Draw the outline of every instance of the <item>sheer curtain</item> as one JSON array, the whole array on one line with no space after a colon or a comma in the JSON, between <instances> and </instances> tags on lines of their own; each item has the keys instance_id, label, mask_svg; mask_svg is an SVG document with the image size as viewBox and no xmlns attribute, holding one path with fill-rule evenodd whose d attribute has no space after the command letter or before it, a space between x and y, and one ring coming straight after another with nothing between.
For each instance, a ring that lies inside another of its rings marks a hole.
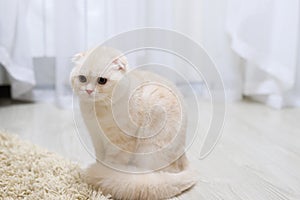
<instances>
[{"instance_id":1,"label":"sheer curtain","mask_svg":"<svg viewBox=\"0 0 300 200\"><path fill-rule=\"evenodd\" d=\"M257 100L265 103L273 107L280 108L284 106L293 106L300 105L300 93L299 89L300 75L299 77L300 65L299 60L300 54L299 49L300 45L299 40L299 0L284 1L278 0L254 0L250 1L228 0L227 30L231 38L231 47L238 55L244 59L243 67L244 71L244 79L243 94Z\"/></svg>"},{"instance_id":2,"label":"sheer curtain","mask_svg":"<svg viewBox=\"0 0 300 200\"><path fill-rule=\"evenodd\" d=\"M148 0L119 1L113 0L55 0L51 1L41 0L2 0L1 5L0 22L0 61L10 74L13 94L14 98L24 98L24 94L30 99L44 99L51 98L42 93L35 93L35 89L31 90L35 82L36 71L33 67L31 57L37 57L54 58L55 99L58 104L64 107L70 105L71 95L68 79L69 72L72 67L70 60L73 54L83 51L100 43L116 34L133 29L145 27L158 27L175 30L187 35L204 47L216 63L224 81L228 101L238 100L246 96L278 108L291 105L299 105L300 71L299 56L299 4L297 0L284 1L276 0L256 0L252 1L226 0L193 0L189 1L173 0Z\"/></svg>"},{"instance_id":3,"label":"sheer curtain","mask_svg":"<svg viewBox=\"0 0 300 200\"><path fill-rule=\"evenodd\" d=\"M31 56L29 49L29 45L26 24L26 16L28 12L28 1L10 0L12 1L0 1L0 63L5 69L8 73L9 80L11 84L12 90L12 98L28 98L35 83L35 79L34 74Z\"/></svg>"}]
</instances>

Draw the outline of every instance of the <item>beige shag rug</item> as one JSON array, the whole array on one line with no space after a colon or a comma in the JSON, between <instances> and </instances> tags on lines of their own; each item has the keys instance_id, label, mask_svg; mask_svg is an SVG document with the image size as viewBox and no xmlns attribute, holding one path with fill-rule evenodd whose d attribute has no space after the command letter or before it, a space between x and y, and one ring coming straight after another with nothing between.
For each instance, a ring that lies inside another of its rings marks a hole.
<instances>
[{"instance_id":1,"label":"beige shag rug","mask_svg":"<svg viewBox=\"0 0 300 200\"><path fill-rule=\"evenodd\" d=\"M103 196L100 191L95 190L84 182L80 174L80 170L79 166L69 161L54 153L49 152L28 142L20 140L17 136L10 134L0 132L0 199L59 199L67 200L70 199L79 199L106 200L111 198Z\"/></svg>"}]
</instances>

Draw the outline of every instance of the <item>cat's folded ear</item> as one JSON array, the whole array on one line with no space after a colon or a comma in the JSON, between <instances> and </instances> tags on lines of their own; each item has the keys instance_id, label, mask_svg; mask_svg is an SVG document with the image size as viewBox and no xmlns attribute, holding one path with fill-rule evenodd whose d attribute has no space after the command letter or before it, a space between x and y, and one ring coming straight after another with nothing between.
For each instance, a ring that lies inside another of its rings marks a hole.
<instances>
[{"instance_id":1,"label":"cat's folded ear","mask_svg":"<svg viewBox=\"0 0 300 200\"><path fill-rule=\"evenodd\" d=\"M85 55L85 54L86 53L83 52L75 54L72 58L72 62L75 64L81 63L80 62Z\"/></svg>"},{"instance_id":2,"label":"cat's folded ear","mask_svg":"<svg viewBox=\"0 0 300 200\"><path fill-rule=\"evenodd\" d=\"M128 63L127 58L123 55L121 56L120 56L117 58L113 60L113 67L115 70L126 71Z\"/></svg>"}]
</instances>

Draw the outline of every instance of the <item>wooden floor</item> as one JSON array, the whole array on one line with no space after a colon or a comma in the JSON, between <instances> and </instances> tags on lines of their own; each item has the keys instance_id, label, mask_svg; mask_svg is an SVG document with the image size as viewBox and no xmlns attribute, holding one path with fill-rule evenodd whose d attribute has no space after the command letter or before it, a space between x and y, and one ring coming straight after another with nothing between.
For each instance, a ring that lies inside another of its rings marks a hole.
<instances>
[{"instance_id":1,"label":"wooden floor","mask_svg":"<svg viewBox=\"0 0 300 200\"><path fill-rule=\"evenodd\" d=\"M201 137L197 138L188 152L189 159L199 172L199 182L194 188L175 199L204 200L217 200L221 199L230 200L299 200L300 196L300 109L293 109L275 110L255 103L241 102L227 105L227 115L222 137L215 149L209 156L202 160L199 159ZM34 143L56 152L76 162L80 163L83 167L92 162L93 160L81 143L78 137L73 119L73 114L71 110L62 110L50 104L20 104L0 107L0 128L19 135L23 138L28 139ZM204 130L209 127L209 116L210 108L207 102L200 102L202 124L208 125L200 128Z\"/></svg>"}]
</instances>

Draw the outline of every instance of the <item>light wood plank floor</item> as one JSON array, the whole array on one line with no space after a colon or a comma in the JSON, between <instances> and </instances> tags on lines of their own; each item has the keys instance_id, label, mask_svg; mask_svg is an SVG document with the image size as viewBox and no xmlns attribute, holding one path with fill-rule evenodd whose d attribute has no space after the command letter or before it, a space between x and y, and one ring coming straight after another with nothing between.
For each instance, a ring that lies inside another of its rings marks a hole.
<instances>
[{"instance_id":1,"label":"light wood plank floor","mask_svg":"<svg viewBox=\"0 0 300 200\"><path fill-rule=\"evenodd\" d=\"M199 182L194 188L175 199L204 200L217 200L221 199L230 200L296 200L300 200L300 109L293 109L275 110L256 103L242 102L227 105L227 115L222 137L215 149L209 156L202 160L198 159L201 136L196 140L188 152L189 159L199 172ZM50 104L20 104L0 107L0 129L18 134L23 138L66 157L85 166L93 161L92 157L88 154L78 138L73 119L73 114L71 110L62 110ZM208 116L210 111L208 103L200 102L203 124L209 124Z\"/></svg>"}]
</instances>

